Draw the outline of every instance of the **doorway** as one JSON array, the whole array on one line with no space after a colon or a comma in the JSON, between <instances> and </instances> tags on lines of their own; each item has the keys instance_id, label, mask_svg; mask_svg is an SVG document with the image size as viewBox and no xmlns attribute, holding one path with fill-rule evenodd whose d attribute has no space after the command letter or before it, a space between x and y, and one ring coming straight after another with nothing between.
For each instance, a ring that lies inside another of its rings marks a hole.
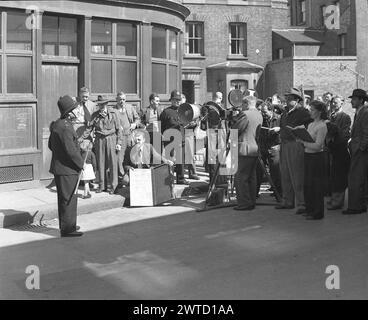
<instances>
[{"instance_id":1,"label":"doorway","mask_svg":"<svg viewBox=\"0 0 368 320\"><path fill-rule=\"evenodd\" d=\"M183 93L186 97L186 99L187 103L194 104L195 98L195 94L194 81L188 80L183 80L182 83L182 89Z\"/></svg>"}]
</instances>

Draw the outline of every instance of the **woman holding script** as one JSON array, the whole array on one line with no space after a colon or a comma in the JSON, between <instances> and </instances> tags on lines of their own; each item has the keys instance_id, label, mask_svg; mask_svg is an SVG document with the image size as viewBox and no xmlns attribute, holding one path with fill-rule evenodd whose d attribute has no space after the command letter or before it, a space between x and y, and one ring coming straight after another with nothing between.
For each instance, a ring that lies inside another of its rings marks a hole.
<instances>
[{"instance_id":1,"label":"woman holding script","mask_svg":"<svg viewBox=\"0 0 368 320\"><path fill-rule=\"evenodd\" d=\"M327 109L325 103L318 101L312 101L310 105L311 109L310 111L313 122L308 125L307 131L314 141L315 142L309 142L298 140L304 145L305 151L304 165L305 169L304 192L306 207L307 220L320 220L324 218L324 189L325 183L324 179L325 175L325 169L324 152L325 140L327 133L327 127L326 123L327 117Z\"/></svg>"}]
</instances>

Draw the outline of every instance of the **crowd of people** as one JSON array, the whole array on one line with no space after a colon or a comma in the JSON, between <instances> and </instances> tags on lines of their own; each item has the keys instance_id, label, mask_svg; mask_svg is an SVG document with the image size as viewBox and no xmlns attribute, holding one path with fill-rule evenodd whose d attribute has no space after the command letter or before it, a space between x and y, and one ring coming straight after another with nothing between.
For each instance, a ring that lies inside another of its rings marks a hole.
<instances>
[{"instance_id":1,"label":"crowd of people","mask_svg":"<svg viewBox=\"0 0 368 320\"><path fill-rule=\"evenodd\" d=\"M259 125L259 120L246 120L254 126L249 125L240 136L245 135L251 135L258 143L258 153L252 157L259 157L267 166L276 192L282 195L282 202L275 208L290 210L296 208L296 214L305 215L308 220L318 220L323 219L325 210L324 205L327 196L327 210L339 210L344 208L346 190L348 190L348 207L342 213L346 215L352 215L367 212L366 200L368 193L368 92L357 88L349 98L352 108L356 110L353 123L349 114L343 111L344 99L341 95L335 95L328 92L312 102L309 96L304 96L300 89L292 88L282 99L277 95L264 101L259 101L258 108L263 117L262 126ZM255 174L257 178L258 186L252 186L252 191L248 193L248 198L252 201L240 202L236 210L253 210L255 206L254 191L258 189L263 179L263 172L260 166L245 165L251 156L243 154L239 147L239 170L237 174L244 185L248 183L253 184ZM306 129L311 140L307 142L295 133L295 129ZM244 97L244 105L243 110L250 110L249 97ZM252 170L251 174L242 172L243 165ZM255 125L261 128L257 133ZM239 145L244 141L250 142L241 138Z\"/></svg>"},{"instance_id":2,"label":"crowd of people","mask_svg":"<svg viewBox=\"0 0 368 320\"><path fill-rule=\"evenodd\" d=\"M282 196L282 202L275 208L290 210L296 208L296 213L306 215L307 219L318 220L324 217L324 198L329 196L327 210L338 210L344 207L346 189L349 190L348 207L344 214L359 214L367 211L366 205L368 169L368 96L364 90L356 89L350 97L352 106L356 111L354 121L343 111L344 97L329 92L313 101L299 89L293 88L283 96L275 95L263 101L248 92L243 96L241 107L235 108L229 125L223 125L224 119L206 137L207 169L212 180L220 152L226 149L226 129L238 129L237 171L234 177L237 201L236 211L255 210L256 200L266 172L271 177L273 194ZM195 152L191 138L195 128L208 129L197 119L184 126L178 112L179 106L186 102L185 96L176 90L170 94L170 107L162 108L158 94L152 93L149 98L150 104L137 112L136 108L128 103L124 92L118 92L115 103L101 96L94 103L90 99L89 89L85 87L80 89L78 97L63 96L58 100L61 117L50 126L49 146L53 153L50 172L54 174L58 193L61 236L80 236L75 219L77 200L75 191L80 179L84 184L84 200L91 197L90 187L95 180L98 184L95 191L113 194L118 188L129 185L129 171L138 168L148 168L153 165L164 163L175 168L177 184L189 184L184 175L187 167L189 179L199 180L193 158ZM171 129L180 134L180 148L168 148L175 141L175 135L165 139L165 132ZM210 104L223 109L221 92L217 92ZM295 129L304 129L311 138L308 142L295 134Z\"/></svg>"}]
</instances>

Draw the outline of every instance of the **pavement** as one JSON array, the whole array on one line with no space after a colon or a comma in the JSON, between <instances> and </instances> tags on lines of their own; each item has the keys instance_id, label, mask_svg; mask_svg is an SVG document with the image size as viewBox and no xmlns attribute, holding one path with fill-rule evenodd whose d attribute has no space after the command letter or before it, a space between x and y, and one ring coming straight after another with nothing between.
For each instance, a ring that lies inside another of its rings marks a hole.
<instances>
[{"instance_id":1,"label":"pavement","mask_svg":"<svg viewBox=\"0 0 368 320\"><path fill-rule=\"evenodd\" d=\"M25 225L34 223L39 224L44 221L51 220L57 217L57 195L55 186L39 186L34 188L24 188L18 189L14 188L10 191L0 190L0 228L5 228L17 225ZM81 187L78 196L78 215L82 215L98 211L108 210L115 208L121 208L127 203L126 199L129 198L129 188L125 188L119 189L116 195L110 195L104 192L98 194L92 191L92 198L88 199L82 199L83 191ZM190 180L190 186L180 185L174 185L173 198L174 201L183 197L200 192L205 192L208 187L208 176L205 172L200 172L201 182Z\"/></svg>"},{"instance_id":2,"label":"pavement","mask_svg":"<svg viewBox=\"0 0 368 320\"><path fill-rule=\"evenodd\" d=\"M154 299L179 300L318 299L339 300L368 298L368 213L357 216L344 216L339 212L327 212L324 221L307 221L304 217L295 215L295 210L276 210L270 205L264 205L271 197L267 194L262 194L255 211L249 212L237 212L228 207L204 212L195 211L203 204L203 197L199 195L176 200L177 204L170 204L149 208L121 208L99 211L79 216L77 221L85 235L80 238L59 238L58 220L49 220L40 225L16 226L0 230L0 299L129 299L148 300ZM38 268L40 277L39 288L34 289L27 287L30 266ZM338 268L338 287L332 289L327 286L331 267ZM132 310L124 310L124 315L131 315Z\"/></svg>"}]
</instances>

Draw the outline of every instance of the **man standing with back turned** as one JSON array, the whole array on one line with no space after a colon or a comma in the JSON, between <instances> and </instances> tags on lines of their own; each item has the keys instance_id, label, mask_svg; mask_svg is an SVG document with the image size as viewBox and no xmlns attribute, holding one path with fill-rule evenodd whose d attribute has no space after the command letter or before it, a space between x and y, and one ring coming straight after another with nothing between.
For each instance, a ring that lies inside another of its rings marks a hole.
<instances>
[{"instance_id":1,"label":"man standing with back turned","mask_svg":"<svg viewBox=\"0 0 368 320\"><path fill-rule=\"evenodd\" d=\"M57 189L59 222L60 232L62 237L79 237L84 233L76 231L80 228L76 225L77 209L77 196L74 192L78 182L78 176L84 164L78 145L78 138L73 126L73 121L77 118L73 112L78 104L69 96L64 96L59 99L58 104L61 116L57 121L51 124L51 132L48 145L52 153L52 158L51 162L50 173L54 174Z\"/></svg>"}]
</instances>

